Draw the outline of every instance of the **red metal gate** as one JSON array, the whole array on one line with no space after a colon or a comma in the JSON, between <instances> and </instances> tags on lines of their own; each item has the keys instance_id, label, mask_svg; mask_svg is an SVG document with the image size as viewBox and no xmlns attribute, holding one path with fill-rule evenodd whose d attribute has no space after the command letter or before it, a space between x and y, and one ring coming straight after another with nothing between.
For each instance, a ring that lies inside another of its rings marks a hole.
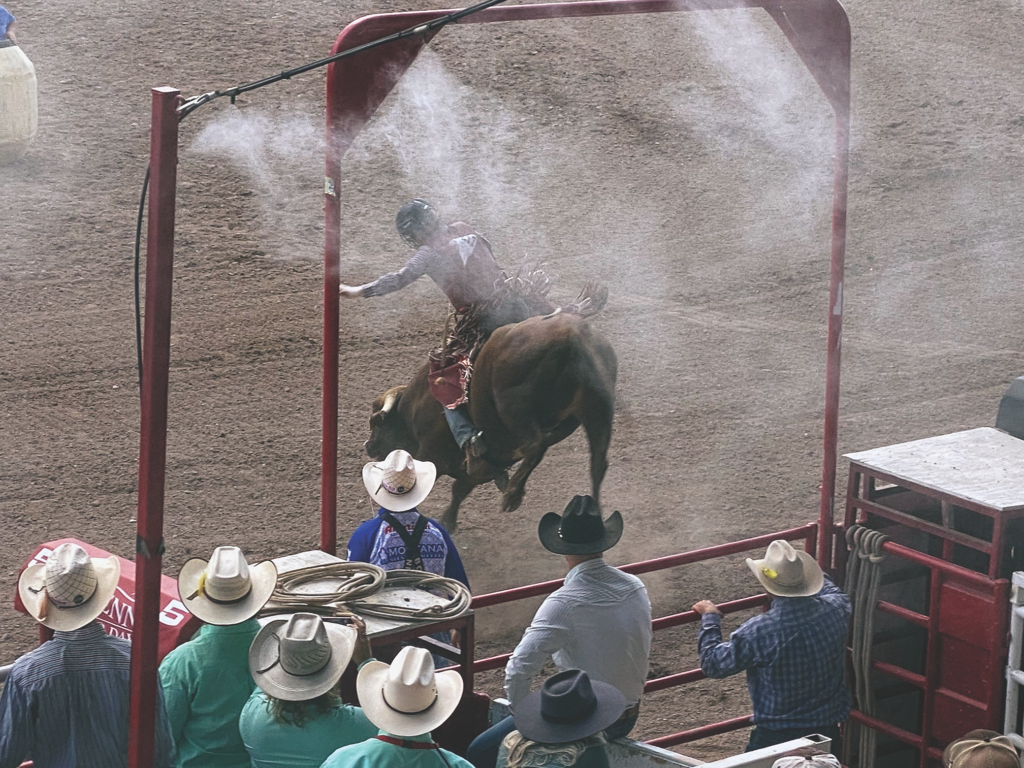
<instances>
[{"instance_id":1,"label":"red metal gate","mask_svg":"<svg viewBox=\"0 0 1024 768\"><path fill-rule=\"evenodd\" d=\"M814 555L818 530L817 524L812 523L802 526L743 540L646 561L620 566L620 570L636 575L738 554L767 547L774 540L783 539L789 541L804 540L805 550ZM703 738L740 729L751 725L752 717L747 715L656 738L647 743L655 746L667 747L690 742ZM475 610L551 593L564 584L562 579L476 596L471 607ZM706 677L698 667L647 681L643 692L648 693L702 680ZM723 613L731 613L769 605L770 599L767 594L762 593L717 605ZM700 615L691 610L654 619L651 627L656 631L700 621ZM473 665L473 673L503 668L512 654L506 653L475 661Z\"/></svg>"}]
</instances>

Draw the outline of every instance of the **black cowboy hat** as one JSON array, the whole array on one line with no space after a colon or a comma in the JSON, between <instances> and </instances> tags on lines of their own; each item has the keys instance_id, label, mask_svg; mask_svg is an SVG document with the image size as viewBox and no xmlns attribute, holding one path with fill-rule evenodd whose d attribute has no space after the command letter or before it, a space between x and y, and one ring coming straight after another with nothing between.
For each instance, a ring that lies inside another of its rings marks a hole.
<instances>
[{"instance_id":1,"label":"black cowboy hat","mask_svg":"<svg viewBox=\"0 0 1024 768\"><path fill-rule=\"evenodd\" d=\"M621 537L623 526L621 514L616 510L607 520L602 521L600 509L596 501L589 495L576 495L569 503L561 515L554 513L547 513L539 523L538 534L542 545L551 552L567 555L580 555L601 553L613 547Z\"/></svg>"},{"instance_id":2,"label":"black cowboy hat","mask_svg":"<svg viewBox=\"0 0 1024 768\"><path fill-rule=\"evenodd\" d=\"M555 744L577 741L599 733L619 719L625 708L625 696L612 685L598 681L591 681L586 673L577 669L570 669L558 673L548 678L539 690L533 692L516 705L514 716L515 727L524 737L536 742Z\"/></svg>"}]
</instances>

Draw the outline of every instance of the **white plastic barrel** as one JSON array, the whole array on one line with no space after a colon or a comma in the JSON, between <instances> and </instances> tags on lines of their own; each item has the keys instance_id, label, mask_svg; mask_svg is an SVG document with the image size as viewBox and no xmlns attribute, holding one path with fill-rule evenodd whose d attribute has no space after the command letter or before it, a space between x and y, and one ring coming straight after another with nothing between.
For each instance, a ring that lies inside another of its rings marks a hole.
<instances>
[{"instance_id":1,"label":"white plastic barrel","mask_svg":"<svg viewBox=\"0 0 1024 768\"><path fill-rule=\"evenodd\" d=\"M38 125L37 86L35 68L19 46L0 47L0 164L9 163L22 157L36 134Z\"/></svg>"}]
</instances>

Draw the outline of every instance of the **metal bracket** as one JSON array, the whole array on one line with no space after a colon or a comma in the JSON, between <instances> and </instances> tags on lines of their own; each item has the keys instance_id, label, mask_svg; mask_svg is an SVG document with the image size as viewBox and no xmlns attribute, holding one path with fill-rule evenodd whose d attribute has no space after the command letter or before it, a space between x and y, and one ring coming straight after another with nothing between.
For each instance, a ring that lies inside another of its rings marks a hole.
<instances>
[{"instance_id":1,"label":"metal bracket","mask_svg":"<svg viewBox=\"0 0 1024 768\"><path fill-rule=\"evenodd\" d=\"M142 555L144 558L149 559L153 556L149 549L149 548L143 537L137 535L136 542L136 553ZM161 557L165 551L165 542L162 537L160 543L157 548L156 556Z\"/></svg>"}]
</instances>

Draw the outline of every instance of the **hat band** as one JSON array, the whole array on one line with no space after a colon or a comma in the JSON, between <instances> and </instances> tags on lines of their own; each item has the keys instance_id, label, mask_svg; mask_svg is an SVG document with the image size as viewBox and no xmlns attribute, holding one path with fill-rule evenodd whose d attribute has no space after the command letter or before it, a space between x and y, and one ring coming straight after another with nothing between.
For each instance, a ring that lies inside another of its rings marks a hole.
<instances>
[{"instance_id":1,"label":"hat band","mask_svg":"<svg viewBox=\"0 0 1024 768\"><path fill-rule=\"evenodd\" d=\"M252 593L252 585L250 581L248 589L244 594L237 598L225 600L215 598L209 593L208 588L204 590L202 596L205 597L212 602L219 605L230 605L238 603L246 599Z\"/></svg>"},{"instance_id":2,"label":"hat band","mask_svg":"<svg viewBox=\"0 0 1024 768\"><path fill-rule=\"evenodd\" d=\"M436 703L438 699L438 693L435 689L434 698L429 705L421 709L412 711L408 711L400 709L394 706L388 701L385 689L382 685L381 693L383 702L393 711L400 714L410 716L421 714L430 710Z\"/></svg>"},{"instance_id":3,"label":"hat band","mask_svg":"<svg viewBox=\"0 0 1024 768\"><path fill-rule=\"evenodd\" d=\"M554 723L562 724L575 722L583 719L589 716L596 710L598 703L596 696L588 702L584 708L568 715L562 715L550 714L542 709L540 714L544 720Z\"/></svg>"},{"instance_id":4,"label":"hat band","mask_svg":"<svg viewBox=\"0 0 1024 768\"><path fill-rule=\"evenodd\" d=\"M48 604L60 610L69 610L81 608L90 602L96 594L97 589L94 587L93 592L84 600L80 603L69 605L62 605L54 600L51 596L49 591L45 585L41 589L35 590L29 587L29 590L36 594L43 593L45 599Z\"/></svg>"},{"instance_id":5,"label":"hat band","mask_svg":"<svg viewBox=\"0 0 1024 768\"><path fill-rule=\"evenodd\" d=\"M805 577L801 569L800 575L794 580L790 579L785 581L780 573L773 581L777 584L784 587L797 587L805 581Z\"/></svg>"},{"instance_id":6,"label":"hat band","mask_svg":"<svg viewBox=\"0 0 1024 768\"><path fill-rule=\"evenodd\" d=\"M403 495L411 492L416 487L416 478L414 474L412 484L408 487L390 485L387 481L382 478L381 482L377 489L379 493L381 488L394 495Z\"/></svg>"},{"instance_id":7,"label":"hat band","mask_svg":"<svg viewBox=\"0 0 1024 768\"><path fill-rule=\"evenodd\" d=\"M599 530L595 528L594 530L585 532L589 535L585 539L578 535L584 532L578 531L572 532L568 535L563 531L563 527L560 525L558 531L558 537L562 540L574 544L583 544L596 543L602 540L608 531L602 523Z\"/></svg>"}]
</instances>

